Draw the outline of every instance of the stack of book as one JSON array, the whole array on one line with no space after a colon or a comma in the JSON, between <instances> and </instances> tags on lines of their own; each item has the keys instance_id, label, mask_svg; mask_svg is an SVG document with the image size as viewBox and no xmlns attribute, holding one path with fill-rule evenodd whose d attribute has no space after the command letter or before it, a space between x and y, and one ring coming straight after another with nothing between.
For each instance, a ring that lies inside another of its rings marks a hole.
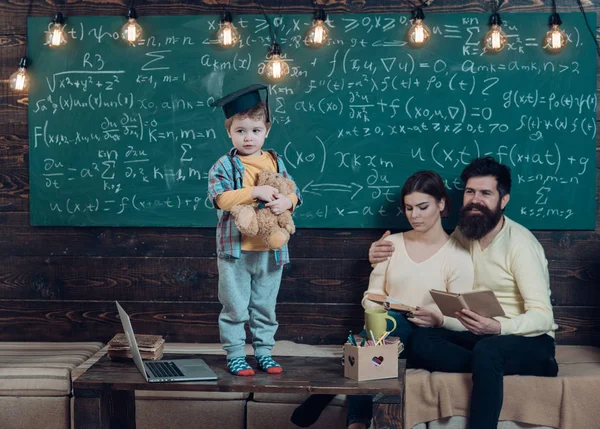
<instances>
[{"instance_id":1,"label":"stack of book","mask_svg":"<svg viewBox=\"0 0 600 429\"><path fill-rule=\"evenodd\" d=\"M163 354L165 340L159 335L140 335L136 334L135 337L142 359L147 360L157 360L161 358ZM111 360L124 360L131 359L132 357L131 351L125 335L124 333L119 333L112 338L108 344L108 355Z\"/></svg>"}]
</instances>

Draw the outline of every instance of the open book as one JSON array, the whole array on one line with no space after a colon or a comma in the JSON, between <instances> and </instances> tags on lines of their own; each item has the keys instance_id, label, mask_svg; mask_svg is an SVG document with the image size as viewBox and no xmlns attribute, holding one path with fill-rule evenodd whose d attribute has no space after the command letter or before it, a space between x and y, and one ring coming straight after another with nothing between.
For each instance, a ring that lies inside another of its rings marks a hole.
<instances>
[{"instance_id":1,"label":"open book","mask_svg":"<svg viewBox=\"0 0 600 429\"><path fill-rule=\"evenodd\" d=\"M416 311L416 307L411 306L400 302L388 296L384 295L370 293L366 295L367 299L380 304L389 303L390 309L400 312L404 313L409 312Z\"/></svg>"},{"instance_id":2,"label":"open book","mask_svg":"<svg viewBox=\"0 0 600 429\"><path fill-rule=\"evenodd\" d=\"M466 308L484 317L489 317L504 316L505 314L493 291L488 289L483 289L460 293L455 293L433 289L431 289L430 293L433 299L440 309L443 315L450 317L456 317L454 313Z\"/></svg>"}]
</instances>

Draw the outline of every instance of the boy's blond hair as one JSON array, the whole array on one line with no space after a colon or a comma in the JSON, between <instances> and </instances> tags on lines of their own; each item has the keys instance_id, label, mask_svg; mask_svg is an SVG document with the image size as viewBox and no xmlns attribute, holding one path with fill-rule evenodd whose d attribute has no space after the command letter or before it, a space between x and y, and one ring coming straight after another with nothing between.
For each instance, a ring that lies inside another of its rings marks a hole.
<instances>
[{"instance_id":1,"label":"boy's blond hair","mask_svg":"<svg viewBox=\"0 0 600 429\"><path fill-rule=\"evenodd\" d=\"M268 119L268 114L266 102L263 100L251 108L241 112L237 113L231 117L225 120L225 127L227 131L230 131L231 126L235 118L236 119L242 120L248 118L255 120L259 120L264 121L267 131L271 128L271 123Z\"/></svg>"}]
</instances>

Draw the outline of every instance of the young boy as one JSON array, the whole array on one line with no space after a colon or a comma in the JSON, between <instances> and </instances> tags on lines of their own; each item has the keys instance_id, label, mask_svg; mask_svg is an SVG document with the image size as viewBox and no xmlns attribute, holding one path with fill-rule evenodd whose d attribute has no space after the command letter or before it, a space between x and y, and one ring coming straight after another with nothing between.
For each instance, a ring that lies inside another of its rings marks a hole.
<instances>
[{"instance_id":1,"label":"young boy","mask_svg":"<svg viewBox=\"0 0 600 429\"><path fill-rule=\"evenodd\" d=\"M284 264L290 262L287 245L276 251L270 251L259 237L243 236L237 229L230 211L233 206L240 204L250 204L255 200L264 201L274 214L291 211L302 202L298 188L294 194L282 195L272 186L255 186L258 174L262 170L276 171L290 178L281 158L272 150L261 150L271 128L268 104L268 91L266 102L261 100L260 90L268 90L265 85L254 84L239 90L214 102L212 106L222 107L226 116L225 127L234 147L214 164L209 173L208 195L217 209L218 218L217 237L218 268L219 274L218 295L223 308L219 317L220 340L227 355L227 368L231 374L242 376L254 376L254 370L246 363L244 346L246 337L244 326L247 321L253 337L253 345L258 368L270 374L282 373L283 368L270 357L278 324L275 317L276 299L280 284Z\"/></svg>"}]
</instances>

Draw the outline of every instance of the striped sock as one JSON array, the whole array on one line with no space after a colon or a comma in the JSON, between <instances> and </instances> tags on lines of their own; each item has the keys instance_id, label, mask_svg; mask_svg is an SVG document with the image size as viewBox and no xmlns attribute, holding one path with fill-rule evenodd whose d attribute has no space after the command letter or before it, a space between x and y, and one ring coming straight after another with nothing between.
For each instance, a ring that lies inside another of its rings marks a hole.
<instances>
[{"instance_id":1,"label":"striped sock","mask_svg":"<svg viewBox=\"0 0 600 429\"><path fill-rule=\"evenodd\" d=\"M251 376L255 375L254 370L250 367L246 361L245 357L238 357L240 358L227 359L227 368L230 373L234 375L243 376Z\"/></svg>"},{"instance_id":2,"label":"striped sock","mask_svg":"<svg viewBox=\"0 0 600 429\"><path fill-rule=\"evenodd\" d=\"M282 368L277 362L273 360L271 356L266 355L264 356L260 356L256 357L257 362L258 364L258 368L262 371L266 372L269 374L278 374L284 371Z\"/></svg>"}]
</instances>

